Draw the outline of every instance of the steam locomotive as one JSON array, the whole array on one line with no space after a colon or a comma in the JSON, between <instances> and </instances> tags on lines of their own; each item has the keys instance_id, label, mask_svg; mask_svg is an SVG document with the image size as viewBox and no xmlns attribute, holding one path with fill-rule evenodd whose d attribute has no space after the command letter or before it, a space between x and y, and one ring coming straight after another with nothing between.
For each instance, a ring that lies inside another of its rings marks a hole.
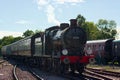
<instances>
[{"instance_id":1,"label":"steam locomotive","mask_svg":"<svg viewBox=\"0 0 120 80\"><path fill-rule=\"evenodd\" d=\"M66 72L70 71L73 72L77 71L81 74L84 70L84 68L89 62L90 61L95 57L94 56L86 54L85 55L84 49L87 39L86 33L82 28L77 26L77 20L75 19L71 19L70 21L70 25L67 23L61 23L60 26L54 26L47 29L46 29L44 33L38 33L32 36L27 37L23 39L8 45L2 47L2 55L5 57L17 59L19 59L29 64L39 65L42 69L49 70L57 72Z\"/></svg>"}]
</instances>

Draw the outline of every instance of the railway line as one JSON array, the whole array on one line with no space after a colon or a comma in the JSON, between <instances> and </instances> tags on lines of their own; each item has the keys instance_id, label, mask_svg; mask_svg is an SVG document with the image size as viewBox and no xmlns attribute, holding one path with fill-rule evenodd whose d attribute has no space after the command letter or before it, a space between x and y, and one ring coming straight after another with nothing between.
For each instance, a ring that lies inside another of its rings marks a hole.
<instances>
[{"instance_id":1,"label":"railway line","mask_svg":"<svg viewBox=\"0 0 120 80\"><path fill-rule=\"evenodd\" d=\"M17 61L16 63L14 62L13 65L11 64L6 61L5 63L1 63L2 66L3 64L3 68L2 69L10 68L9 70L7 69L7 70L9 74L10 80L22 80L20 79L24 80L22 79L27 80L32 80L30 79L35 80L111 80L115 79L113 80L118 80L120 79L119 76L120 78L120 73L116 72L106 71L102 69L101 69L85 68L85 70L81 76L77 71L75 74L70 73L60 74L58 74L49 72L40 70L40 69L27 66L26 68L23 64L17 66L15 65L14 64L18 63ZM4 77L9 75L5 75L3 72L4 76ZM0 71L2 72L4 71Z\"/></svg>"},{"instance_id":2,"label":"railway line","mask_svg":"<svg viewBox=\"0 0 120 80\"><path fill-rule=\"evenodd\" d=\"M87 69L95 72L105 74L103 75L108 75L116 77L120 77L120 72L107 71L102 69L98 69L88 68Z\"/></svg>"},{"instance_id":3,"label":"railway line","mask_svg":"<svg viewBox=\"0 0 120 80\"><path fill-rule=\"evenodd\" d=\"M40 80L44 80L44 78L35 73L35 71L31 68L28 66L27 67L32 74L32 75L36 77L36 79Z\"/></svg>"},{"instance_id":4,"label":"railway line","mask_svg":"<svg viewBox=\"0 0 120 80\"><path fill-rule=\"evenodd\" d=\"M4 63L5 61L6 60L0 59L0 64Z\"/></svg>"},{"instance_id":5,"label":"railway line","mask_svg":"<svg viewBox=\"0 0 120 80\"><path fill-rule=\"evenodd\" d=\"M119 80L120 78L120 73L116 72L107 71L99 69L86 68L84 73L82 73L86 76L89 76L91 78L95 78L99 80L103 79L104 80Z\"/></svg>"},{"instance_id":6,"label":"railway line","mask_svg":"<svg viewBox=\"0 0 120 80\"><path fill-rule=\"evenodd\" d=\"M42 77L41 78L41 80L71 80L67 78L54 73L53 73L46 71L41 70L37 68L31 68L29 69L33 71L32 72L38 76ZM40 79L39 78L39 80L40 80Z\"/></svg>"},{"instance_id":7,"label":"railway line","mask_svg":"<svg viewBox=\"0 0 120 80\"><path fill-rule=\"evenodd\" d=\"M19 80L17 75L16 74L16 64L13 69L13 76L15 80Z\"/></svg>"},{"instance_id":8,"label":"railway line","mask_svg":"<svg viewBox=\"0 0 120 80\"><path fill-rule=\"evenodd\" d=\"M14 80L43 80L45 79L40 79L36 77L36 75L33 76L29 71L28 68L22 65L15 65L13 69L13 74Z\"/></svg>"}]
</instances>

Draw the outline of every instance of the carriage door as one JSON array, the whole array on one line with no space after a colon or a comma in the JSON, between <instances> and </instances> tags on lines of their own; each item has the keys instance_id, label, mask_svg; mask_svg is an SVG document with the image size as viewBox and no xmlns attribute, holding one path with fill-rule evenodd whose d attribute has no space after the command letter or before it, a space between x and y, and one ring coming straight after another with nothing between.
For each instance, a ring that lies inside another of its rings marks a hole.
<instances>
[{"instance_id":1,"label":"carriage door","mask_svg":"<svg viewBox=\"0 0 120 80\"><path fill-rule=\"evenodd\" d=\"M41 37L37 37L39 38L35 38L35 56L41 56L42 54L42 46Z\"/></svg>"},{"instance_id":2,"label":"carriage door","mask_svg":"<svg viewBox=\"0 0 120 80\"><path fill-rule=\"evenodd\" d=\"M41 56L42 54L42 41L41 36L38 32L38 34L36 34L32 37L31 46L31 51L33 56Z\"/></svg>"}]
</instances>

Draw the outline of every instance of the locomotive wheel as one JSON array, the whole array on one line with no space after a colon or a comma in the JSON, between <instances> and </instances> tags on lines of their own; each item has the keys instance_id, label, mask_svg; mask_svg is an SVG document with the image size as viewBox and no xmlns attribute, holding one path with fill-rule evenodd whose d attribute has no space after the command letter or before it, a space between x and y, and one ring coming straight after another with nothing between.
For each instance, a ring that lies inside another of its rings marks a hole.
<instances>
[{"instance_id":1,"label":"locomotive wheel","mask_svg":"<svg viewBox=\"0 0 120 80\"><path fill-rule=\"evenodd\" d=\"M62 63L61 62L60 69L60 73L63 73L61 74L65 73L64 74L67 73L69 66L69 65Z\"/></svg>"},{"instance_id":2,"label":"locomotive wheel","mask_svg":"<svg viewBox=\"0 0 120 80\"><path fill-rule=\"evenodd\" d=\"M75 65L74 64L70 64L71 72L72 73L76 72L75 71Z\"/></svg>"},{"instance_id":3,"label":"locomotive wheel","mask_svg":"<svg viewBox=\"0 0 120 80\"><path fill-rule=\"evenodd\" d=\"M58 58L55 62L56 67L55 68L56 70L54 71L60 73L61 69L60 70L61 64L59 59Z\"/></svg>"},{"instance_id":4,"label":"locomotive wheel","mask_svg":"<svg viewBox=\"0 0 120 80\"><path fill-rule=\"evenodd\" d=\"M64 66L63 62L60 66L60 73L63 73L65 69Z\"/></svg>"},{"instance_id":5,"label":"locomotive wheel","mask_svg":"<svg viewBox=\"0 0 120 80\"><path fill-rule=\"evenodd\" d=\"M78 64L77 67L77 72L78 70L79 74L83 74L82 73L84 70L84 65L82 64Z\"/></svg>"}]
</instances>

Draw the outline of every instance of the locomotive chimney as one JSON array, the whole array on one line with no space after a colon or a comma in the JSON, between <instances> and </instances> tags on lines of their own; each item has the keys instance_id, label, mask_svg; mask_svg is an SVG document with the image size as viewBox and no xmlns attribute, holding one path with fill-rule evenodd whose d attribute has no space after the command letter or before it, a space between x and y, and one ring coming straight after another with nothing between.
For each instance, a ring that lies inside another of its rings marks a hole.
<instances>
[{"instance_id":1,"label":"locomotive chimney","mask_svg":"<svg viewBox=\"0 0 120 80\"><path fill-rule=\"evenodd\" d=\"M77 25L77 19L70 19L70 27L76 27Z\"/></svg>"},{"instance_id":2,"label":"locomotive chimney","mask_svg":"<svg viewBox=\"0 0 120 80\"><path fill-rule=\"evenodd\" d=\"M61 31L62 30L70 26L69 25L68 23L61 23L60 26Z\"/></svg>"}]
</instances>

